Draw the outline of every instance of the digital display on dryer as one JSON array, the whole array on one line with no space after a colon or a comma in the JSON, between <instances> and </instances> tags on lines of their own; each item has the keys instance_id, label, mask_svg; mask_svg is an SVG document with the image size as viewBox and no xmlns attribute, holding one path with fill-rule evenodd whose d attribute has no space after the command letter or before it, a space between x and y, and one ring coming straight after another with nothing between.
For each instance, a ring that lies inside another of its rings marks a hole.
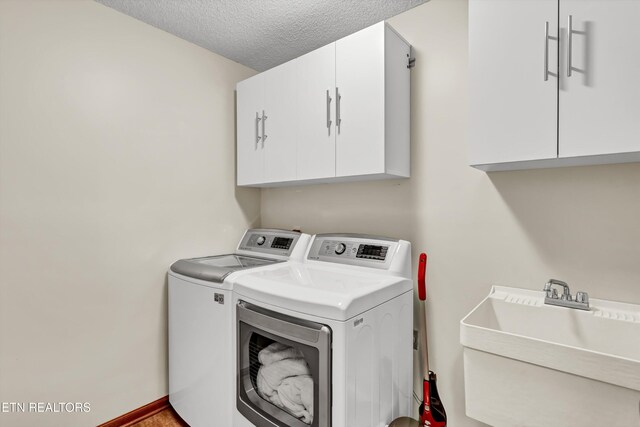
<instances>
[{"instance_id":1,"label":"digital display on dryer","mask_svg":"<svg viewBox=\"0 0 640 427\"><path fill-rule=\"evenodd\" d=\"M271 245L271 248L275 249L279 249L288 250L290 247L293 240L292 238L276 237L275 237Z\"/></svg>"},{"instance_id":2,"label":"digital display on dryer","mask_svg":"<svg viewBox=\"0 0 640 427\"><path fill-rule=\"evenodd\" d=\"M370 259L384 261L386 257L388 246L370 245L361 244L358 248L356 258Z\"/></svg>"}]
</instances>

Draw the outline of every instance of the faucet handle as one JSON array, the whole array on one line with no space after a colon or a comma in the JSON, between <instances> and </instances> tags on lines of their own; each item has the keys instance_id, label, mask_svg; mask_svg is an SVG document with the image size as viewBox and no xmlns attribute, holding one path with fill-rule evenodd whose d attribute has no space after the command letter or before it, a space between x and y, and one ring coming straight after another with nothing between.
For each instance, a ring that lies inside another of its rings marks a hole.
<instances>
[{"instance_id":1,"label":"faucet handle","mask_svg":"<svg viewBox=\"0 0 640 427\"><path fill-rule=\"evenodd\" d=\"M587 304L588 306L589 302L589 297L587 292L577 292L575 297L575 301L579 303Z\"/></svg>"}]
</instances>

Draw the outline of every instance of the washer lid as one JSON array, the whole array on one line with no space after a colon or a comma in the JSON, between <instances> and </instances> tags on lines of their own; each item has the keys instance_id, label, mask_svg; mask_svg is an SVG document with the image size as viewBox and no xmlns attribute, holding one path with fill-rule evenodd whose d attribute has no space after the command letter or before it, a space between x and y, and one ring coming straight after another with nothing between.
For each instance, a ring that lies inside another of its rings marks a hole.
<instances>
[{"instance_id":1,"label":"washer lid","mask_svg":"<svg viewBox=\"0 0 640 427\"><path fill-rule=\"evenodd\" d=\"M190 277L213 282L221 283L227 275L235 271L258 267L283 261L279 260L263 258L232 254L180 260L176 262L170 267L171 271Z\"/></svg>"},{"instance_id":2,"label":"washer lid","mask_svg":"<svg viewBox=\"0 0 640 427\"><path fill-rule=\"evenodd\" d=\"M412 289L414 283L409 279L383 273L378 270L370 271L361 267L351 267L314 265L295 263L289 263L244 273L234 280L234 291L246 297L289 310L334 320L345 321Z\"/></svg>"}]
</instances>

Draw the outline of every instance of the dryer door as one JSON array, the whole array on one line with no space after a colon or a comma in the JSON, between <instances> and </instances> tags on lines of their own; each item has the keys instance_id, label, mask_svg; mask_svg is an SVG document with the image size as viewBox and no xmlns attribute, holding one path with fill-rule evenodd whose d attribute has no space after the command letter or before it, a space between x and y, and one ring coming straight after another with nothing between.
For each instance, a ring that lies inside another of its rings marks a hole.
<instances>
[{"instance_id":1,"label":"dryer door","mask_svg":"<svg viewBox=\"0 0 640 427\"><path fill-rule=\"evenodd\" d=\"M237 341L238 351L237 392L236 401L239 412L255 425L259 427L331 427L331 331L328 326L281 314L240 300L237 306Z\"/></svg>"}]
</instances>

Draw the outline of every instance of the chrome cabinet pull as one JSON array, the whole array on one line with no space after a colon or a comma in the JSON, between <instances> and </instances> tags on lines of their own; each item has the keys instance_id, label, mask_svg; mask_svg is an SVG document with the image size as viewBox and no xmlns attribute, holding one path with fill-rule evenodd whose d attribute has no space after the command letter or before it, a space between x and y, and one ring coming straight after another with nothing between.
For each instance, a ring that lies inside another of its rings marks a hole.
<instances>
[{"instance_id":1,"label":"chrome cabinet pull","mask_svg":"<svg viewBox=\"0 0 640 427\"><path fill-rule=\"evenodd\" d=\"M548 72L549 52L549 23L547 20L545 23L545 34L544 55L544 81L548 81L549 71Z\"/></svg>"},{"instance_id":2,"label":"chrome cabinet pull","mask_svg":"<svg viewBox=\"0 0 640 427\"><path fill-rule=\"evenodd\" d=\"M264 147L265 140L267 139L267 135L265 133L265 127L266 119L268 118L265 114L264 109L262 112L262 146Z\"/></svg>"},{"instance_id":3,"label":"chrome cabinet pull","mask_svg":"<svg viewBox=\"0 0 640 427\"><path fill-rule=\"evenodd\" d=\"M340 88L336 87L336 124L339 135L341 128L341 115L340 110L341 96L339 93L339 89Z\"/></svg>"},{"instance_id":4,"label":"chrome cabinet pull","mask_svg":"<svg viewBox=\"0 0 640 427\"><path fill-rule=\"evenodd\" d=\"M258 112L256 112L255 125L255 138L256 150L258 147L258 145L261 138L259 134L259 122L261 121L261 117L260 119Z\"/></svg>"},{"instance_id":5,"label":"chrome cabinet pull","mask_svg":"<svg viewBox=\"0 0 640 427\"><path fill-rule=\"evenodd\" d=\"M330 130L332 122L330 118L330 104L332 100L332 99L329 94L329 90L327 90L326 93L326 124L328 131L328 135L330 135Z\"/></svg>"},{"instance_id":6,"label":"chrome cabinet pull","mask_svg":"<svg viewBox=\"0 0 640 427\"><path fill-rule=\"evenodd\" d=\"M571 77L572 73L572 36L573 32L572 25L572 15L568 15L567 34L567 77Z\"/></svg>"}]
</instances>

